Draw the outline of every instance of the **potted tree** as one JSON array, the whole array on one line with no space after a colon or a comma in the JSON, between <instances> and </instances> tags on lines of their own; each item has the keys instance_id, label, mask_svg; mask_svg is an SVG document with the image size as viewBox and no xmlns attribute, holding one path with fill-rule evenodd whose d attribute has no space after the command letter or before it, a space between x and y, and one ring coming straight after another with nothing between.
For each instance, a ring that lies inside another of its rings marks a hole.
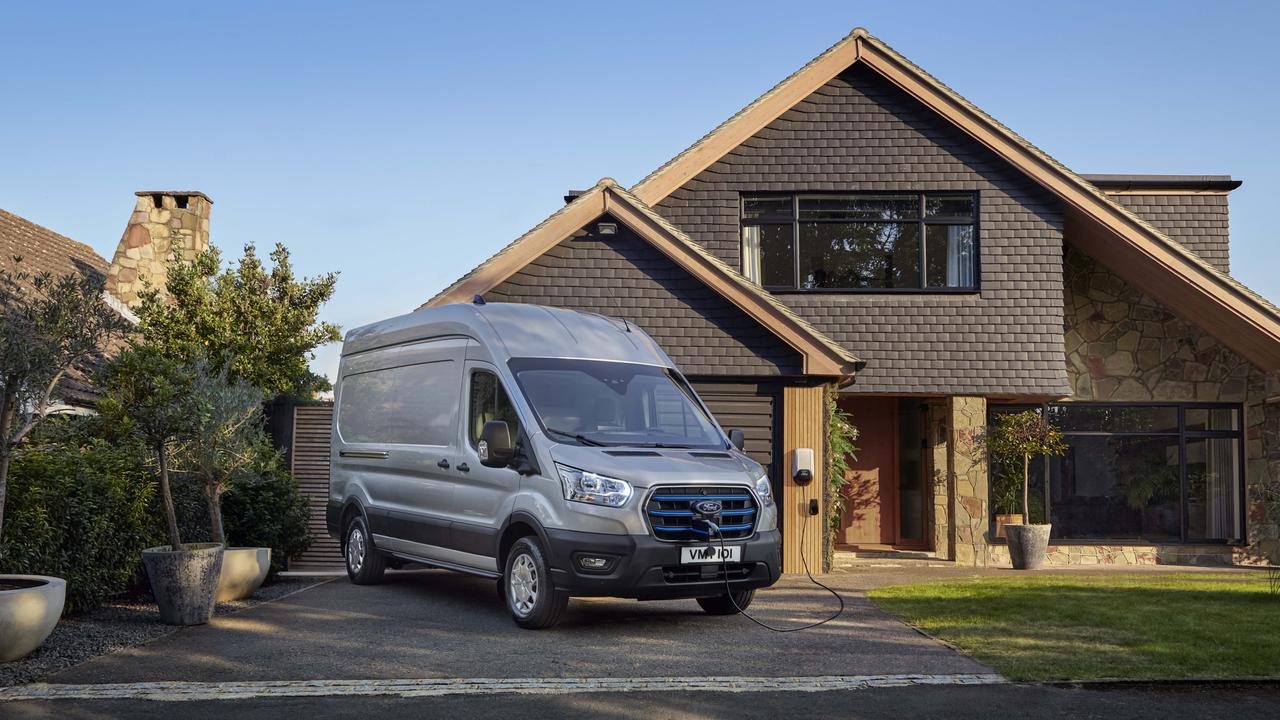
<instances>
[{"instance_id":1,"label":"potted tree","mask_svg":"<svg viewBox=\"0 0 1280 720\"><path fill-rule=\"evenodd\" d=\"M1024 517L1019 511L1021 503L1021 479L1014 468L1005 463L993 463L991 498L995 515L995 538L1006 538L1005 526L1024 523Z\"/></svg>"},{"instance_id":2,"label":"potted tree","mask_svg":"<svg viewBox=\"0 0 1280 720\"><path fill-rule=\"evenodd\" d=\"M196 431L178 445L175 455L182 471L198 482L207 506L211 540L224 546L222 565L215 600L221 602L243 599L254 593L265 580L271 568L271 547L228 547L222 516L222 495L242 474L253 472L266 442L263 426L262 392L244 380L230 379L226 370L211 374L203 364L195 380L195 393L203 402L206 410Z\"/></svg>"},{"instance_id":3,"label":"potted tree","mask_svg":"<svg viewBox=\"0 0 1280 720\"><path fill-rule=\"evenodd\" d=\"M57 391L67 373L83 370L81 365L129 326L122 316L106 302L101 279L83 274L70 274L55 278L49 273L34 275L21 271L21 257L13 257L13 265L19 269L0 268L0 533L3 529L3 514L9 468L15 452L37 425L57 406ZM61 617L65 601L66 584L63 579L39 575L0 575L0 663L20 659L42 644Z\"/></svg>"},{"instance_id":4,"label":"potted tree","mask_svg":"<svg viewBox=\"0 0 1280 720\"><path fill-rule=\"evenodd\" d=\"M215 594L221 570L223 546L218 542L183 544L179 532L170 481L170 445L188 439L199 431L208 412L205 399L196 392L197 368L166 357L151 345L136 345L119 354L106 370L106 395L99 403L99 412L105 418L118 424L121 431L134 434L151 448L157 463L160 490L169 545L144 549L142 557L163 622L177 625L197 625L209 622L215 605Z\"/></svg>"},{"instance_id":5,"label":"potted tree","mask_svg":"<svg viewBox=\"0 0 1280 720\"><path fill-rule=\"evenodd\" d=\"M1007 466L1020 462L1022 467L1021 506L1024 522L1004 525L1012 565L1016 569L1038 569L1046 558L1051 528L1050 524L1030 524L1029 499L1029 475L1031 457L1043 455L1062 455L1066 449L1061 432L1040 413L1034 410L1028 410L1023 412L998 416L994 427L989 430L986 436L988 451L993 461Z\"/></svg>"}]
</instances>

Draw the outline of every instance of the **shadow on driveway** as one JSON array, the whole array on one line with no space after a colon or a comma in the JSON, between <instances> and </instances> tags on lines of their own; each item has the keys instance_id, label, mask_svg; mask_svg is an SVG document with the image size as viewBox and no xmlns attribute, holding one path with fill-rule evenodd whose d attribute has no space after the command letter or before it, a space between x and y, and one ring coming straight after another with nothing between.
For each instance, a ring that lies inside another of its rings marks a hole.
<instances>
[{"instance_id":1,"label":"shadow on driveway","mask_svg":"<svg viewBox=\"0 0 1280 720\"><path fill-rule=\"evenodd\" d=\"M855 588L858 583L831 576L846 599L847 612L838 620L813 630L787 634L768 632L740 616L716 617L704 615L693 600L645 602L610 599L574 599L559 627L543 631L520 630L511 622L491 581L444 571L426 570L392 575L380 586L356 586L341 578L280 600L213 621L210 625L182 630L144 646L110 654L46 679L56 683L137 682L159 680L203 681L477 677L790 676L990 672L986 667L922 635L871 605ZM768 623L787 625L814 621L833 611L835 599L805 579L790 579L757 594L751 612Z\"/></svg>"}]
</instances>

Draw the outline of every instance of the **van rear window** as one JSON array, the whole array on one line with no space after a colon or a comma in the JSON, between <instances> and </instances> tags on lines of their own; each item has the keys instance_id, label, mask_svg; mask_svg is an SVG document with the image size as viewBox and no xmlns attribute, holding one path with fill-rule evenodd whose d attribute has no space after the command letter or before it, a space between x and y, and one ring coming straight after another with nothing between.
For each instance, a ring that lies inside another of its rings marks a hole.
<instances>
[{"instance_id":1,"label":"van rear window","mask_svg":"<svg viewBox=\"0 0 1280 720\"><path fill-rule=\"evenodd\" d=\"M459 377L454 361L447 360L376 370L344 377L339 398L338 429L342 441L350 443L449 445L456 440L455 417L459 400Z\"/></svg>"}]
</instances>

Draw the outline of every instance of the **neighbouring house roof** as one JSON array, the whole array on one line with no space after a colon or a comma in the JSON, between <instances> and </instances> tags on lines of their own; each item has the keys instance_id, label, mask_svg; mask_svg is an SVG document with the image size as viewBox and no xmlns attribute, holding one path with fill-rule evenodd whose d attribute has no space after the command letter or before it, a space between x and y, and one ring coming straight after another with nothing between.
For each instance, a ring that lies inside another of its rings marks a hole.
<instances>
[{"instance_id":1,"label":"neighbouring house roof","mask_svg":"<svg viewBox=\"0 0 1280 720\"><path fill-rule=\"evenodd\" d=\"M15 256L22 257L21 269L32 274L47 272L56 277L72 273L82 273L101 280L105 278L109 263L88 246L14 214L0 209L0 264L11 265ZM100 393L90 379L108 356L119 350L120 342L113 342L101 355L93 357L69 373L58 386L59 398L68 405L87 408L93 407ZM130 321L136 322L136 317L119 301L107 294L108 303Z\"/></svg>"},{"instance_id":2,"label":"neighbouring house roof","mask_svg":"<svg viewBox=\"0 0 1280 720\"><path fill-rule=\"evenodd\" d=\"M803 357L804 373L844 378L853 376L860 361L853 353L818 330L769 293L763 290L686 235L642 201L610 179L606 177L590 189L580 194L541 223L511 243L425 303L422 307L469 301L474 295L482 295L591 222L607 214L617 219L685 270L724 297L796 350Z\"/></svg>"},{"instance_id":3,"label":"neighbouring house roof","mask_svg":"<svg viewBox=\"0 0 1280 720\"><path fill-rule=\"evenodd\" d=\"M860 27L633 186L630 191L645 205L653 206L839 74L858 63L867 66L975 139L1064 202L1067 241L1088 252L1124 278L1217 337L1220 341L1265 370L1280 370L1280 309L1125 208L1100 187L1064 166ZM1219 190L1230 190L1237 182L1216 175L1178 181L1212 185ZM1130 177L1132 187L1146 187Z\"/></svg>"}]
</instances>

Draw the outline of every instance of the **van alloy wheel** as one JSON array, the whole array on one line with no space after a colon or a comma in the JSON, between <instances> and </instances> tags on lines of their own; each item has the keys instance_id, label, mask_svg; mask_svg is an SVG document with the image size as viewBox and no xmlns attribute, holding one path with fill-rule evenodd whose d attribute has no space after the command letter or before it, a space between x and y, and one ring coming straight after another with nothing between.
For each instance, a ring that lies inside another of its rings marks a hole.
<instances>
[{"instance_id":1,"label":"van alloy wheel","mask_svg":"<svg viewBox=\"0 0 1280 720\"><path fill-rule=\"evenodd\" d=\"M350 571L358 574L363 566L367 549L367 542L364 535L363 530L359 525L354 525L348 537L346 552L346 557Z\"/></svg>"},{"instance_id":2,"label":"van alloy wheel","mask_svg":"<svg viewBox=\"0 0 1280 720\"><path fill-rule=\"evenodd\" d=\"M539 586L537 568L532 558L526 554L521 554L514 559L511 573L510 588L513 609L521 616L528 616L533 610L537 603Z\"/></svg>"}]
</instances>

